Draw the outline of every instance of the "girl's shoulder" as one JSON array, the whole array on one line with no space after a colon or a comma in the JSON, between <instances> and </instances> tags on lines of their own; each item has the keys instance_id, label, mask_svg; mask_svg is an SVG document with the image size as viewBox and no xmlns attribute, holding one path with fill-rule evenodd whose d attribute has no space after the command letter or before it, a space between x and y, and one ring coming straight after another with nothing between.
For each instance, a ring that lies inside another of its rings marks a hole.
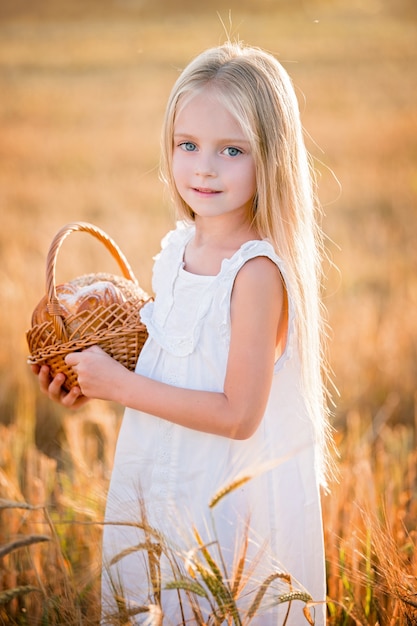
<instances>
[{"instance_id":1,"label":"girl's shoulder","mask_svg":"<svg viewBox=\"0 0 417 626\"><path fill-rule=\"evenodd\" d=\"M227 274L232 274L236 273L250 260L260 257L265 257L269 259L277 266L286 283L286 270L284 261L276 252L273 246L269 240L264 239L262 240L250 240L244 243L233 255L230 259L225 259L222 264L222 273Z\"/></svg>"}]
</instances>

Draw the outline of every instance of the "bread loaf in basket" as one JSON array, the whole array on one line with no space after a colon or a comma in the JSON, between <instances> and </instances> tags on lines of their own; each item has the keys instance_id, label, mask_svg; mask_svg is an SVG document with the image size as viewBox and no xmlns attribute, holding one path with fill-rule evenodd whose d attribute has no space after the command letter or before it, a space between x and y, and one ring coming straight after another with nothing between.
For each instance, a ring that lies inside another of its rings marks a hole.
<instances>
[{"instance_id":1,"label":"bread loaf in basket","mask_svg":"<svg viewBox=\"0 0 417 626\"><path fill-rule=\"evenodd\" d=\"M146 327L140 320L139 310L150 298L139 285L126 259L114 241L103 231L94 225L84 222L75 222L64 226L55 236L49 249L46 266L46 293L36 306L32 314L31 328L26 334L30 353L28 360L29 364L48 365L53 376L61 372L67 377L63 386L67 391L77 384L77 374L65 362L65 356L71 352L82 350L96 344L130 370L134 370L141 350L147 337ZM55 280L56 263L59 249L68 235L77 231L89 233L102 242L118 263L122 276L105 273L87 274L76 278L64 284L56 285Z\"/></svg>"}]
</instances>

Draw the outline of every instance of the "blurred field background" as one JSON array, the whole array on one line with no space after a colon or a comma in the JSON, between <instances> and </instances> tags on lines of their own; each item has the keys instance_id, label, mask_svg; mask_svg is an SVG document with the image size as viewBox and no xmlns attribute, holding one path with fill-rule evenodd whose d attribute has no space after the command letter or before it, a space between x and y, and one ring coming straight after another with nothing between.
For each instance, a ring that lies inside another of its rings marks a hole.
<instances>
[{"instance_id":1,"label":"blurred field background","mask_svg":"<svg viewBox=\"0 0 417 626\"><path fill-rule=\"evenodd\" d=\"M67 222L85 220L102 227L121 246L143 287L150 290L152 258L174 220L158 176L159 135L166 98L179 71L202 49L235 37L273 52L292 75L299 97L308 144L318 171L329 257L325 298L331 328L330 359L340 396L335 395L334 422L339 453L339 480L323 500L328 561L329 624L417 624L416 539L417 219L417 6L414 0L239 0L198 3L185 0L32 0L2 0L0 7L0 347L0 624L97 624L100 524L101 519L121 409L98 403L75 415L62 411L41 398L26 362L25 331L29 328L32 309L44 293L45 257L54 234ZM75 234L65 241L57 265L58 283L90 271L118 271L106 252L87 235ZM33 545L14 546L13 541L32 537ZM10 546L1 561L1 546Z\"/></svg>"}]
</instances>

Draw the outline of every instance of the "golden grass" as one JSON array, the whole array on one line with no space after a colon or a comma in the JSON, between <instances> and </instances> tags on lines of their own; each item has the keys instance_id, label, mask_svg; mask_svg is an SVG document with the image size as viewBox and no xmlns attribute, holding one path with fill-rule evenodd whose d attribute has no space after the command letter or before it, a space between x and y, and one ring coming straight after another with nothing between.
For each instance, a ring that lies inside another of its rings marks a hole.
<instances>
[{"instance_id":1,"label":"golden grass","mask_svg":"<svg viewBox=\"0 0 417 626\"><path fill-rule=\"evenodd\" d=\"M46 252L53 236L66 221L89 220L107 231L122 248L144 288L149 291L152 256L158 251L160 239L173 222L158 176L159 132L167 94L180 68L200 49L224 41L225 33L214 8L202 12L173 10L160 1L142 11L133 3L32 3L38 14L5 0L0 9L0 294L0 498L10 502L0 507L0 547L10 546L21 537L49 536L50 541L23 546L4 556L0 565L0 593L9 592L14 598L0 607L0 623L39 623L97 624L100 525L120 415L119 409L98 403L74 417L42 400L26 364L25 334L33 307L43 295ZM226 4L219 3L220 15L231 35L273 51L292 74L299 95L310 148L318 170L330 255L339 270L329 267L325 299L332 331L330 358L340 392L334 418L340 452L340 480L323 499L328 565L329 625L401 626L416 623L416 433L417 327L414 319L417 301L417 200L416 21L412 3L352 2L271 3L266 1L233 5L231 27ZM57 269L59 281L92 271L116 271L102 247L81 236L64 244Z\"/></svg>"}]
</instances>

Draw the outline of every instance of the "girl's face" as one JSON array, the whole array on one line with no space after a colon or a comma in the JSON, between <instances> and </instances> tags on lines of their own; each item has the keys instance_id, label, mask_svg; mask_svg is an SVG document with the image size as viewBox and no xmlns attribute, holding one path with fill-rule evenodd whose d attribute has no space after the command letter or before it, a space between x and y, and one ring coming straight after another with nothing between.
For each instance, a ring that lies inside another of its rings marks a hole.
<instances>
[{"instance_id":1,"label":"girl's face","mask_svg":"<svg viewBox=\"0 0 417 626\"><path fill-rule=\"evenodd\" d=\"M255 165L249 142L238 122L208 87L195 96L179 109L174 122L173 155L172 166L175 183L179 194L197 216L210 217L239 212L245 220L252 217L252 207L256 188Z\"/></svg>"}]
</instances>

